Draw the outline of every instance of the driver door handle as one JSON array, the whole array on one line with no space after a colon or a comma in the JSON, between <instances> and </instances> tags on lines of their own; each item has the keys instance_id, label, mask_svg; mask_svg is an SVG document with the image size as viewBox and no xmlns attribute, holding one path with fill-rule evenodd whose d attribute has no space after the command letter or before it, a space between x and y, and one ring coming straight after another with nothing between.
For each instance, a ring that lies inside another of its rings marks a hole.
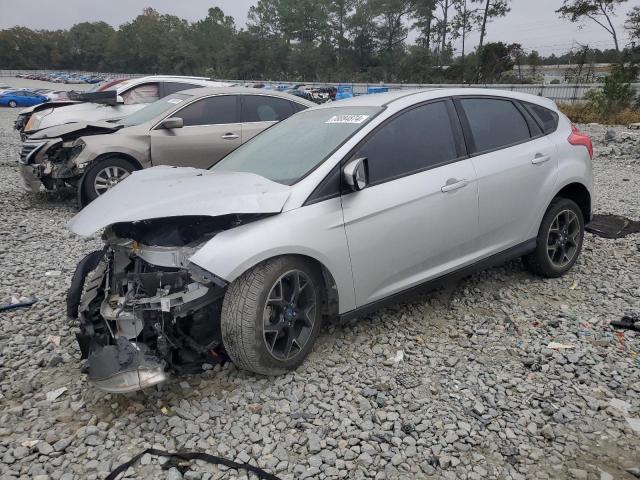
<instances>
[{"instance_id":1,"label":"driver door handle","mask_svg":"<svg viewBox=\"0 0 640 480\"><path fill-rule=\"evenodd\" d=\"M441 191L444 193L450 192L464 187L468 185L470 183L465 179L460 179L462 180L454 179L448 179L446 185L442 186Z\"/></svg>"},{"instance_id":2,"label":"driver door handle","mask_svg":"<svg viewBox=\"0 0 640 480\"><path fill-rule=\"evenodd\" d=\"M227 133L223 135L222 134L221 138L227 140L234 140L239 138L239 136L235 134L231 133Z\"/></svg>"},{"instance_id":3,"label":"driver door handle","mask_svg":"<svg viewBox=\"0 0 640 480\"><path fill-rule=\"evenodd\" d=\"M552 158L548 155L544 155L539 153L538 152L532 160L531 163L535 165L536 164L541 164L546 162L550 160Z\"/></svg>"}]
</instances>

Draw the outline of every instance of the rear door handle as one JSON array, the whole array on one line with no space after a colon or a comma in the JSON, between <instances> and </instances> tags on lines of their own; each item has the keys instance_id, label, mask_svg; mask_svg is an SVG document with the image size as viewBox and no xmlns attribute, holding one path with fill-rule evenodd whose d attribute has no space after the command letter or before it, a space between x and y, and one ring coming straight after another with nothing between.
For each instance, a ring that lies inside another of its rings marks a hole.
<instances>
[{"instance_id":1,"label":"rear door handle","mask_svg":"<svg viewBox=\"0 0 640 480\"><path fill-rule=\"evenodd\" d=\"M231 133L228 133L223 135L222 134L221 138L227 140L234 140L239 138L239 136L235 134Z\"/></svg>"},{"instance_id":2,"label":"rear door handle","mask_svg":"<svg viewBox=\"0 0 640 480\"><path fill-rule=\"evenodd\" d=\"M535 164L542 164L552 159L549 155L544 155L539 153L537 153L530 163Z\"/></svg>"},{"instance_id":3,"label":"rear door handle","mask_svg":"<svg viewBox=\"0 0 640 480\"><path fill-rule=\"evenodd\" d=\"M464 187L468 185L469 182L465 179L460 180L456 179L449 179L445 185L440 189L444 193L450 192Z\"/></svg>"}]
</instances>

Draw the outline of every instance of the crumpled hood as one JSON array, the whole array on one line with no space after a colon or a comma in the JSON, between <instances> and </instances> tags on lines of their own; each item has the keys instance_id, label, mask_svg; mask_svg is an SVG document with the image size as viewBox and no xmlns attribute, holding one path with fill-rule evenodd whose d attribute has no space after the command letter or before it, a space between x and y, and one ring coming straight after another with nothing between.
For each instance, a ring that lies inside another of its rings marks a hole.
<instances>
[{"instance_id":1,"label":"crumpled hood","mask_svg":"<svg viewBox=\"0 0 640 480\"><path fill-rule=\"evenodd\" d=\"M100 131L100 133L109 133L114 132L121 128L117 123L113 123L102 121L94 121L90 122L74 122L45 128L33 134L29 135L29 138L34 140L56 138L87 129L87 128Z\"/></svg>"},{"instance_id":2,"label":"crumpled hood","mask_svg":"<svg viewBox=\"0 0 640 480\"><path fill-rule=\"evenodd\" d=\"M274 182L255 174L239 172L219 172L183 167L159 166L135 172L121 183L91 203L75 216L67 225L70 230L78 235L87 236L115 223L139 221L156 218L183 216L215 216L231 214L260 213L280 213L289 196L291 187Z\"/></svg>"}]
</instances>

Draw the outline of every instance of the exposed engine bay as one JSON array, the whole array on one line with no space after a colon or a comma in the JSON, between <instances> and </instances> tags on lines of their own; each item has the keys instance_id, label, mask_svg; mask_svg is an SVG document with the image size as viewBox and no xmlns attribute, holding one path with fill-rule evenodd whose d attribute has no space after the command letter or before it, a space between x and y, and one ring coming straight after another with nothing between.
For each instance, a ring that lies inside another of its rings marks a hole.
<instances>
[{"instance_id":1,"label":"exposed engine bay","mask_svg":"<svg viewBox=\"0 0 640 480\"><path fill-rule=\"evenodd\" d=\"M19 162L32 170L34 177L39 179L46 189L52 190L69 186L75 186L82 174L82 170L74 161L86 144L79 138L89 136L113 133L120 129L120 125L108 122L95 122L89 123L77 122L45 129L30 136L22 145Z\"/></svg>"},{"instance_id":2,"label":"exposed engine bay","mask_svg":"<svg viewBox=\"0 0 640 480\"><path fill-rule=\"evenodd\" d=\"M191 373L201 371L202 365L219 363L225 358L220 334L220 314L227 283L189 261L202 244L220 232L255 219L258 215L226 215L217 217L194 216L166 218L115 224L105 230L105 249L88 255L77 267L67 299L68 316L79 319L77 338L90 382L100 389L112 393L124 393L150 387L166 380L168 371Z\"/></svg>"}]
</instances>

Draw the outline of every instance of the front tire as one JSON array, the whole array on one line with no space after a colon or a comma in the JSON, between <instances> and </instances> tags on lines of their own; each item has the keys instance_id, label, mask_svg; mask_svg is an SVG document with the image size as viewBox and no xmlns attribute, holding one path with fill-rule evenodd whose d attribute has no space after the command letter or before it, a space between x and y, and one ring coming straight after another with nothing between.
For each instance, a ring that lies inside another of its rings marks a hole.
<instances>
[{"instance_id":1,"label":"front tire","mask_svg":"<svg viewBox=\"0 0 640 480\"><path fill-rule=\"evenodd\" d=\"M535 251L523 258L524 263L528 270L537 275L548 278L554 278L562 276L572 268L580 254L584 237L584 218L581 210L575 202L569 199L561 198L555 198L551 203L544 216L538 233Z\"/></svg>"},{"instance_id":2,"label":"front tire","mask_svg":"<svg viewBox=\"0 0 640 480\"><path fill-rule=\"evenodd\" d=\"M12 100L8 102L8 106L12 108L18 107L17 106L17 102L13 100Z\"/></svg>"},{"instance_id":3,"label":"front tire","mask_svg":"<svg viewBox=\"0 0 640 480\"><path fill-rule=\"evenodd\" d=\"M310 352L321 328L322 278L316 267L302 258L285 256L266 261L247 271L230 285L224 299L221 318L222 340L227 353L236 366L259 374L278 375L298 367Z\"/></svg>"},{"instance_id":4,"label":"front tire","mask_svg":"<svg viewBox=\"0 0 640 480\"><path fill-rule=\"evenodd\" d=\"M133 163L126 159L118 157L109 157L95 162L90 166L85 175L81 187L83 190L83 207L105 193L127 177L138 168Z\"/></svg>"}]
</instances>

